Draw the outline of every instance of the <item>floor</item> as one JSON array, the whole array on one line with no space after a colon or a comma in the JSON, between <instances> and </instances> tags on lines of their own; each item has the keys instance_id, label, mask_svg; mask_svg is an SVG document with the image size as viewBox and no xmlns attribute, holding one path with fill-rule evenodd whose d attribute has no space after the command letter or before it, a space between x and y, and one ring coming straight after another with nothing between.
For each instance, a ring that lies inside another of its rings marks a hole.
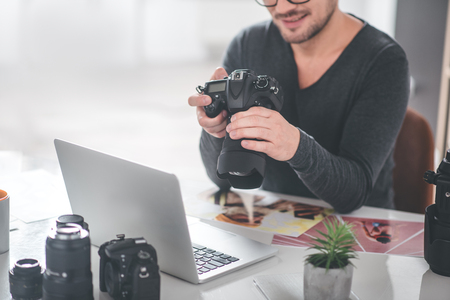
<instances>
[{"instance_id":1,"label":"floor","mask_svg":"<svg viewBox=\"0 0 450 300\"><path fill-rule=\"evenodd\" d=\"M198 149L200 128L196 120L195 109L187 105L187 98L195 92L195 87L209 79L219 61L212 60L204 63L188 63L180 65L154 65L137 68L126 68L87 70L70 70L46 69L38 67L27 67L1 68L0 85L1 118L0 125L0 151L17 151L28 157L36 158L55 166L56 156L53 145L53 139L58 138L70 141L133 161L174 173L181 178L207 180Z\"/></svg>"}]
</instances>

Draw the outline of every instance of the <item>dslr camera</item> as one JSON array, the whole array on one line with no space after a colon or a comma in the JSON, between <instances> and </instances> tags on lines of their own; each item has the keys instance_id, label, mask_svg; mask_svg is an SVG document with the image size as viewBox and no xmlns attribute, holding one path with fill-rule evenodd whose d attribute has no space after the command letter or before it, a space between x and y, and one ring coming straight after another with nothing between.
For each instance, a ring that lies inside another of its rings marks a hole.
<instances>
[{"instance_id":1,"label":"dslr camera","mask_svg":"<svg viewBox=\"0 0 450 300\"><path fill-rule=\"evenodd\" d=\"M424 174L424 180L428 183L436 185L435 203L428 206L425 211L424 238L424 257L433 272L445 276L450 277L450 260L449 256L450 250L450 166L450 148L435 172L430 170Z\"/></svg>"},{"instance_id":2,"label":"dslr camera","mask_svg":"<svg viewBox=\"0 0 450 300\"><path fill-rule=\"evenodd\" d=\"M210 96L212 100L211 104L204 107L205 112L208 117L213 118L217 116L222 110L228 110L228 118L227 123L230 123L231 116L236 113L241 111L245 111L254 106L260 106L278 111L281 110L283 103L283 92L281 87L276 79L267 75L257 75L254 71L246 69L239 69L234 71L227 77L221 80L215 80L206 82L204 87L200 86L196 89L198 93L203 93ZM266 155L263 153L247 150L241 147L241 140L232 140L226 132L221 152L218 159L217 170L217 174L219 178L228 180L231 185L236 188L247 189L251 189L260 187L264 177L266 162Z\"/></svg>"},{"instance_id":3,"label":"dslr camera","mask_svg":"<svg viewBox=\"0 0 450 300\"><path fill-rule=\"evenodd\" d=\"M116 300L120 299L133 300L143 299L150 300L156 300L160 299L160 278L159 269L157 262L156 250L143 238L125 238L125 235L117 235L118 239L112 240L101 245L98 252L100 257L100 290L107 293Z\"/></svg>"}]
</instances>

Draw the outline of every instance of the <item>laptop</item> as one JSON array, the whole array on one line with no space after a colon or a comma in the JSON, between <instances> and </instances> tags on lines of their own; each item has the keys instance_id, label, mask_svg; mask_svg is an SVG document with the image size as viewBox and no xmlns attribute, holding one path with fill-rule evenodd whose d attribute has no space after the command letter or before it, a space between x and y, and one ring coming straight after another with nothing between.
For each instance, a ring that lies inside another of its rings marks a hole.
<instances>
[{"instance_id":1,"label":"laptop","mask_svg":"<svg viewBox=\"0 0 450 300\"><path fill-rule=\"evenodd\" d=\"M91 243L97 246L116 238L116 234L125 234L126 238L144 237L157 251L158 264L161 271L195 284L206 282L273 256L278 252L276 248L215 227L201 222L195 222L188 225L178 180L175 175L122 159L55 138L54 143L69 199L74 214L82 215L89 226Z\"/></svg>"}]
</instances>

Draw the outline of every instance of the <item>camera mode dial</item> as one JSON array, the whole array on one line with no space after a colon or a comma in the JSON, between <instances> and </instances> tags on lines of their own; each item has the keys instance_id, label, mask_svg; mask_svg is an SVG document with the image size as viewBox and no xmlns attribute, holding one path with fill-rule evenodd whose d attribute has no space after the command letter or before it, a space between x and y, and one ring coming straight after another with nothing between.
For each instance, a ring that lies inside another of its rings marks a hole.
<instances>
[{"instance_id":1,"label":"camera mode dial","mask_svg":"<svg viewBox=\"0 0 450 300\"><path fill-rule=\"evenodd\" d=\"M256 81L254 82L255 86L255 88L261 90L266 89L269 85L269 81L267 77L268 76L263 75L259 75L261 76L258 76Z\"/></svg>"}]
</instances>

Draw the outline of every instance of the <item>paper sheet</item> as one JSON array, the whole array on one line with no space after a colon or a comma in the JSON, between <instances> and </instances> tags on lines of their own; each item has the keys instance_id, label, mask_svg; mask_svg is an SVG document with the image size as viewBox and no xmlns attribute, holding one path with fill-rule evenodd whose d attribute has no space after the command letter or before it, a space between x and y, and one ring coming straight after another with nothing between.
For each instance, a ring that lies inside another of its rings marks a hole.
<instances>
[{"instance_id":1,"label":"paper sheet","mask_svg":"<svg viewBox=\"0 0 450 300\"><path fill-rule=\"evenodd\" d=\"M20 152L12 151L0 151L0 169L1 173L0 178L7 175L10 176L14 176L20 174L22 166L22 155Z\"/></svg>"},{"instance_id":2,"label":"paper sheet","mask_svg":"<svg viewBox=\"0 0 450 300\"><path fill-rule=\"evenodd\" d=\"M10 207L11 221L15 217L27 223L43 220L65 214L71 214L71 209L70 204L66 193L64 183L62 177L55 176L44 170L43 169L19 173L15 175L0 178L0 189L6 190L10 197Z\"/></svg>"},{"instance_id":3,"label":"paper sheet","mask_svg":"<svg viewBox=\"0 0 450 300\"><path fill-rule=\"evenodd\" d=\"M254 283L265 297L269 300L283 299L284 300L298 300L303 299L303 273L295 273L291 274L264 275L254 276Z\"/></svg>"},{"instance_id":4,"label":"paper sheet","mask_svg":"<svg viewBox=\"0 0 450 300\"><path fill-rule=\"evenodd\" d=\"M184 202L187 214L200 218L210 220L214 220L255 229L261 231L274 233L292 237L297 237L319 223L327 216L334 211L329 208L303 203L283 198L278 195L265 191L255 190L248 192L243 192L239 190L232 190L228 192L221 192L214 188L197 195L197 199L190 199Z\"/></svg>"},{"instance_id":5,"label":"paper sheet","mask_svg":"<svg viewBox=\"0 0 450 300\"><path fill-rule=\"evenodd\" d=\"M343 216L337 218L342 222L347 222L352 225L357 244L355 250L361 252L391 254L424 257L424 251L423 242L424 238L424 222L419 222L403 221L382 219L351 217ZM275 235L272 242L273 244L278 245L300 247L309 247L309 243L312 242L312 238L320 236L317 229L325 233L326 229L322 221L299 237L291 237L280 235Z\"/></svg>"}]
</instances>

